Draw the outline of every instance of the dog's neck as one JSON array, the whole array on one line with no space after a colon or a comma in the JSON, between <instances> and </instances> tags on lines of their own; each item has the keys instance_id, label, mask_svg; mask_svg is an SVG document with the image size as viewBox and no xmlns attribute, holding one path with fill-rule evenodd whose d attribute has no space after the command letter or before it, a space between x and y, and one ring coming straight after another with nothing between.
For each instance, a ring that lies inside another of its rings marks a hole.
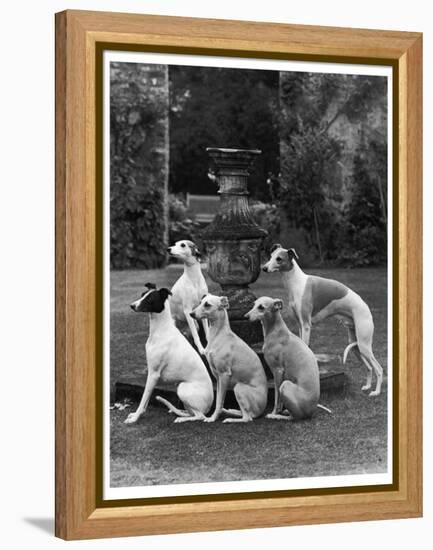
<instances>
[{"instance_id":1,"label":"dog's neck","mask_svg":"<svg viewBox=\"0 0 433 550\"><path fill-rule=\"evenodd\" d=\"M264 340L272 333L281 329L288 330L279 310L272 315L268 315L264 316L261 320L264 336Z\"/></svg>"},{"instance_id":2,"label":"dog's neck","mask_svg":"<svg viewBox=\"0 0 433 550\"><path fill-rule=\"evenodd\" d=\"M293 262L293 266L291 270L287 271L281 271L282 282L286 288L289 293L289 299L290 297L290 291L293 286L299 284L303 285L308 276L298 265L294 259Z\"/></svg>"},{"instance_id":3,"label":"dog's neck","mask_svg":"<svg viewBox=\"0 0 433 550\"><path fill-rule=\"evenodd\" d=\"M196 280L201 277L202 273L200 264L196 258L192 257L191 257L184 260L184 272L190 279L195 280Z\"/></svg>"},{"instance_id":4,"label":"dog's neck","mask_svg":"<svg viewBox=\"0 0 433 550\"><path fill-rule=\"evenodd\" d=\"M283 278L293 279L299 277L306 276L306 275L302 270L294 259L292 261L292 268L289 270L284 270L280 271L281 274Z\"/></svg>"},{"instance_id":5,"label":"dog's neck","mask_svg":"<svg viewBox=\"0 0 433 550\"><path fill-rule=\"evenodd\" d=\"M224 309L218 310L218 314L213 318L209 318L209 342L212 342L219 335L223 333L231 330L230 327L227 311Z\"/></svg>"},{"instance_id":6,"label":"dog's neck","mask_svg":"<svg viewBox=\"0 0 433 550\"><path fill-rule=\"evenodd\" d=\"M161 331L165 331L175 326L173 318L172 318L169 304L169 300L167 299L164 304L164 310L160 313L150 313L149 316L150 320L149 333L149 339L154 337L158 337L158 332L160 338Z\"/></svg>"}]
</instances>

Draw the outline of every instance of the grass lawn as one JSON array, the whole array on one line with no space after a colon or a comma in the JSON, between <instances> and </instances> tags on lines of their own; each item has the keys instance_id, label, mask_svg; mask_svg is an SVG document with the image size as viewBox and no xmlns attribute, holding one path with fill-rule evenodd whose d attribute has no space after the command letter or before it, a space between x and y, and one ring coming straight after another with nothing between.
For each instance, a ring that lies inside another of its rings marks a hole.
<instances>
[{"instance_id":1,"label":"grass lawn","mask_svg":"<svg viewBox=\"0 0 433 550\"><path fill-rule=\"evenodd\" d=\"M151 406L137 424L128 426L122 423L131 410L111 410L111 487L215 481L227 481L386 472L387 459L387 378L386 269L334 269L330 270L314 270L315 274L331 277L345 283L360 294L370 306L375 323L374 353L385 370L381 396L370 399L359 390L365 381L366 372L350 354L346 369L350 381L343 393L322 395L321 402L333 410L332 416L320 410L312 420L295 423L269 420L262 418L245 425L215 423L211 424L195 423L173 424L174 419L164 408ZM116 271L111 273L111 316L110 381L111 387L118 380L145 383L145 343L148 331L147 316L133 313L128 305L141 294L145 282L154 282L159 286L170 287L180 274L178 265L163 270L141 271ZM312 329L311 347L317 353L341 354L347 342L345 329L332 319ZM251 288L257 296L285 297L279 274L263 274ZM218 288L207 276L210 292Z\"/></svg>"}]
</instances>

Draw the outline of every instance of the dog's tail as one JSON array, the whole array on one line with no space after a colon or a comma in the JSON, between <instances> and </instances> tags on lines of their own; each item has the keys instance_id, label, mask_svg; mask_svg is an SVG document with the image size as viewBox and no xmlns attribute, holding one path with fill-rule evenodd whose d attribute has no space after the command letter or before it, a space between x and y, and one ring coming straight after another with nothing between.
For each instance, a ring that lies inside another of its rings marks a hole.
<instances>
[{"instance_id":1,"label":"dog's tail","mask_svg":"<svg viewBox=\"0 0 433 550\"><path fill-rule=\"evenodd\" d=\"M187 412L188 411L181 410L177 408L173 405L166 399L160 396L156 396L156 399L160 402L164 404L169 410L169 411L174 413L179 416L183 417L187 417L191 415Z\"/></svg>"},{"instance_id":2,"label":"dog's tail","mask_svg":"<svg viewBox=\"0 0 433 550\"><path fill-rule=\"evenodd\" d=\"M347 359L347 357L351 349L358 345L358 343L356 342L351 342L345 349L343 355L343 364L345 364Z\"/></svg>"},{"instance_id":3,"label":"dog's tail","mask_svg":"<svg viewBox=\"0 0 433 550\"><path fill-rule=\"evenodd\" d=\"M328 408L320 404L317 404L317 407L329 413L330 414L332 414L332 411Z\"/></svg>"}]
</instances>

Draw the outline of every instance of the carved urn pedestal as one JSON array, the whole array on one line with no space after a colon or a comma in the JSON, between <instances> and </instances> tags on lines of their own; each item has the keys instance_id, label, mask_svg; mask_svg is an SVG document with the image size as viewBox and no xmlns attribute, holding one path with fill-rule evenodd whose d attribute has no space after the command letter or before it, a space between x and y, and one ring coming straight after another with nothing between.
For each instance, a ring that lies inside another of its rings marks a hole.
<instances>
[{"instance_id":1,"label":"carved urn pedestal","mask_svg":"<svg viewBox=\"0 0 433 550\"><path fill-rule=\"evenodd\" d=\"M252 217L249 207L247 187L249 172L256 157L262 153L258 150L208 148L207 151L213 164L214 171L219 188L220 200L219 210L214 219L202 232L202 236L209 262L208 269L209 276L222 287L220 294L228 297L230 307L228 312L232 329L250 345L263 341L261 325L257 322L251 323L244 316L252 307L256 298L249 288L249 284L256 281L260 273L260 249L267 232L259 227Z\"/></svg>"}]
</instances>

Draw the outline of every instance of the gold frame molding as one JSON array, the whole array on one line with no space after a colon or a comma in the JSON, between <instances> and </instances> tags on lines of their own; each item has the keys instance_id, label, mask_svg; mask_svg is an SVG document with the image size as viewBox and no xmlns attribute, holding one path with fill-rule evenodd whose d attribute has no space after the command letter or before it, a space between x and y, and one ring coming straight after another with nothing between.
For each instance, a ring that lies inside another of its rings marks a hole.
<instances>
[{"instance_id":1,"label":"gold frame molding","mask_svg":"<svg viewBox=\"0 0 433 550\"><path fill-rule=\"evenodd\" d=\"M69 10L56 14L56 535L67 540L76 539L278 526L287 525L416 517L422 514L422 120L422 33L416 33L157 16ZM389 65L393 68L394 256L393 274L394 280L394 479L392 485L311 490L244 493L120 501L102 501L102 306L102 56L104 49L169 52L193 54Z\"/></svg>"}]
</instances>

